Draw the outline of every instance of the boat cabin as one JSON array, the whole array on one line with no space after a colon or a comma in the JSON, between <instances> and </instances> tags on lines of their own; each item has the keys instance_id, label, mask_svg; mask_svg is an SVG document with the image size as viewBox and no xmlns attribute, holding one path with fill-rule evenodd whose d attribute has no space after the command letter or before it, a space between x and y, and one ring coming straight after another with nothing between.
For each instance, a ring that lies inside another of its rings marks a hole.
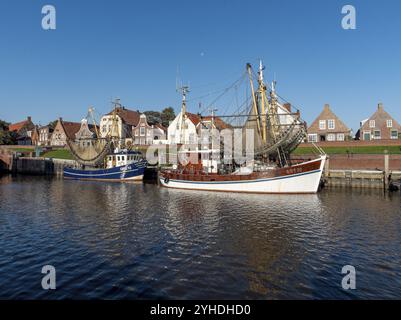
<instances>
[{"instance_id":1,"label":"boat cabin","mask_svg":"<svg viewBox=\"0 0 401 320\"><path fill-rule=\"evenodd\" d=\"M134 163L141 161L143 158L142 153L141 153L137 151L126 151L116 153L112 154L109 154L106 159L106 168L111 168L128 165Z\"/></svg>"}]
</instances>

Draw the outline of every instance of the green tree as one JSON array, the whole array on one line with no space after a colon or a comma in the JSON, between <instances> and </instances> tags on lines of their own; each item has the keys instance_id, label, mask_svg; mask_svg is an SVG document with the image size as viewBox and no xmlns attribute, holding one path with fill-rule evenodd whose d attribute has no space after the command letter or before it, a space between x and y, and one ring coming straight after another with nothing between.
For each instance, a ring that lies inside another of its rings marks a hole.
<instances>
[{"instance_id":1,"label":"green tree","mask_svg":"<svg viewBox=\"0 0 401 320\"><path fill-rule=\"evenodd\" d=\"M145 114L147 118L147 122L150 124L160 123L162 122L161 117L161 113L157 111L145 111L144 114Z\"/></svg>"},{"instance_id":2,"label":"green tree","mask_svg":"<svg viewBox=\"0 0 401 320\"><path fill-rule=\"evenodd\" d=\"M0 145L9 145L16 144L16 134L13 132L8 131L9 123L8 123L4 121L0 120Z\"/></svg>"},{"instance_id":3,"label":"green tree","mask_svg":"<svg viewBox=\"0 0 401 320\"><path fill-rule=\"evenodd\" d=\"M161 113L161 120L162 124L164 127L168 127L170 123L170 121L172 121L174 120L176 116L173 108L172 107L168 107L164 109L163 110Z\"/></svg>"},{"instance_id":4,"label":"green tree","mask_svg":"<svg viewBox=\"0 0 401 320\"><path fill-rule=\"evenodd\" d=\"M54 130L55 127L58 121L59 120L55 120L50 122L49 121L48 127L49 125L50 129Z\"/></svg>"}]
</instances>

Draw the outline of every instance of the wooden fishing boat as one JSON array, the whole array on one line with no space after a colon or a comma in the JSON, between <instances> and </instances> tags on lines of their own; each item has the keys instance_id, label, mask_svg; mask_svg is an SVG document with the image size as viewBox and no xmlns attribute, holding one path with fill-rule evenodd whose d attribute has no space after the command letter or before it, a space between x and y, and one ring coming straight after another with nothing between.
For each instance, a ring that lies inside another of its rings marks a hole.
<instances>
[{"instance_id":1,"label":"wooden fishing boat","mask_svg":"<svg viewBox=\"0 0 401 320\"><path fill-rule=\"evenodd\" d=\"M211 157L204 157L205 152L213 153L213 146L208 150L199 149L195 152L199 155L192 163L180 164L174 169L164 169L159 176L160 184L165 187L170 188L215 191L260 193L316 193L319 189L326 160L326 156L322 150L318 148L319 154L315 159L300 163L293 163L290 156L292 152L306 137L306 123L300 119L300 112L292 112L280 103L275 88L275 81L271 85L270 90L268 90L263 78L264 68L260 62L258 77L258 90L253 87L253 76L251 66L247 64L247 71L250 81L252 94L251 99L252 103L243 129L252 129L254 133L255 158L245 166L233 164L227 165L227 161L210 161ZM183 89L182 118L185 122L186 104L185 95L188 91ZM190 151L184 149L181 153L189 153Z\"/></svg>"}]
</instances>

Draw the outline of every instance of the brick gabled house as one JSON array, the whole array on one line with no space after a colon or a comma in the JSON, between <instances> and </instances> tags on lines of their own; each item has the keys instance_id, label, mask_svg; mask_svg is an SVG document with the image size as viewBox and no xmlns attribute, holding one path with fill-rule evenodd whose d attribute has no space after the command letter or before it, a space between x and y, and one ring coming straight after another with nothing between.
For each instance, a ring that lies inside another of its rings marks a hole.
<instances>
[{"instance_id":1,"label":"brick gabled house","mask_svg":"<svg viewBox=\"0 0 401 320\"><path fill-rule=\"evenodd\" d=\"M391 140L400 139L401 129L400 124L391 116L385 111L382 103L379 103L376 112L368 119L361 124L360 133L360 139L365 141L376 140Z\"/></svg>"},{"instance_id":2,"label":"brick gabled house","mask_svg":"<svg viewBox=\"0 0 401 320\"><path fill-rule=\"evenodd\" d=\"M60 118L55 126L52 134L50 140L50 145L56 147L65 147L67 144L67 140L78 142L82 144L83 146L88 143L91 139L95 137L96 130L94 125L89 125L86 119L82 119L81 123L75 122L69 122L65 121L61 118Z\"/></svg>"},{"instance_id":3,"label":"brick gabled house","mask_svg":"<svg viewBox=\"0 0 401 320\"><path fill-rule=\"evenodd\" d=\"M139 120L138 124L132 128L132 132L133 142L134 145L149 145L153 144L155 140L165 140L166 136L166 130L160 123L150 124L148 123L147 118L145 114L141 114Z\"/></svg>"},{"instance_id":4,"label":"brick gabled house","mask_svg":"<svg viewBox=\"0 0 401 320\"><path fill-rule=\"evenodd\" d=\"M320 114L312 123L308 129L308 142L334 141L345 141L351 139L351 129L348 128L341 119L338 118L330 108L329 104L325 104L323 111Z\"/></svg>"},{"instance_id":5,"label":"brick gabled house","mask_svg":"<svg viewBox=\"0 0 401 320\"><path fill-rule=\"evenodd\" d=\"M62 121L64 120L60 117L57 123L51 136L50 143L51 146L60 147L65 147L67 144L67 139L75 140L75 134L79 131L81 127L81 123Z\"/></svg>"},{"instance_id":6,"label":"brick gabled house","mask_svg":"<svg viewBox=\"0 0 401 320\"><path fill-rule=\"evenodd\" d=\"M17 138L17 143L20 145L31 145L32 143L32 138L31 140L33 130L35 129L35 125L34 125L30 116L28 116L26 120L16 123L9 125L9 126L8 130L15 133Z\"/></svg>"}]
</instances>

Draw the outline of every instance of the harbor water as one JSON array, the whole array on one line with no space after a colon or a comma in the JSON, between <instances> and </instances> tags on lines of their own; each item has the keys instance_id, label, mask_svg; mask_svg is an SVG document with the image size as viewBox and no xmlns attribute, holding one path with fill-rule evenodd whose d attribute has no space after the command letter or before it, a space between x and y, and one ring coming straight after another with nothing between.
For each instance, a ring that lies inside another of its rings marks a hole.
<instances>
[{"instance_id":1,"label":"harbor water","mask_svg":"<svg viewBox=\"0 0 401 320\"><path fill-rule=\"evenodd\" d=\"M261 195L174 190L162 188L155 184L87 182L40 177L6 176L0 177L0 299L298 299L328 299L401 298L401 198L399 193L386 194L381 190L336 189L324 190L316 195ZM56 268L56 290L42 290L42 268L47 264ZM356 290L342 289L342 268L347 264L356 268Z\"/></svg>"}]
</instances>

